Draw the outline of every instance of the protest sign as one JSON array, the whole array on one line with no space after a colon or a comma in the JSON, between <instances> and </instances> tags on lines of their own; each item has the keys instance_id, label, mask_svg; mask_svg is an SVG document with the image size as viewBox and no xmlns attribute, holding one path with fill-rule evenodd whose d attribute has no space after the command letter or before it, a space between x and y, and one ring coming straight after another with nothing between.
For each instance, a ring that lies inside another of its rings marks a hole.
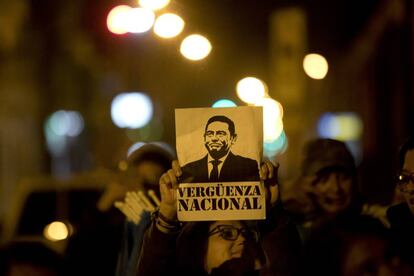
<instances>
[{"instance_id":1,"label":"protest sign","mask_svg":"<svg viewBox=\"0 0 414 276\"><path fill-rule=\"evenodd\" d=\"M206 108L176 109L175 113L176 125L176 139L178 159L183 172L177 192L177 211L179 220L183 221L265 219L265 200L264 189L259 177L259 165L261 161L263 144L262 107L237 107L235 108Z\"/></svg>"}]
</instances>

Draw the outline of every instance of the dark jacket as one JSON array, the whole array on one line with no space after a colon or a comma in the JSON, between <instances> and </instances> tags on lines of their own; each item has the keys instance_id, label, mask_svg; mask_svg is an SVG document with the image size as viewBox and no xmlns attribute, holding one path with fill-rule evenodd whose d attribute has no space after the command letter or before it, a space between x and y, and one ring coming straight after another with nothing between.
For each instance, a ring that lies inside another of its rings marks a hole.
<instances>
[{"instance_id":1,"label":"dark jacket","mask_svg":"<svg viewBox=\"0 0 414 276\"><path fill-rule=\"evenodd\" d=\"M150 212L143 212L140 223L136 226L133 222L126 221L124 225L124 230L121 248L119 253L117 266L115 276L132 276L136 274L137 265L141 249L145 231L148 229L151 223L150 216Z\"/></svg>"},{"instance_id":2,"label":"dark jacket","mask_svg":"<svg viewBox=\"0 0 414 276\"><path fill-rule=\"evenodd\" d=\"M414 254L412 252L414 245L414 216L411 212L406 202L390 207L387 211L387 216L390 222L392 239L396 246L401 250L402 250L403 254L407 254L412 258Z\"/></svg>"},{"instance_id":3,"label":"dark jacket","mask_svg":"<svg viewBox=\"0 0 414 276\"><path fill-rule=\"evenodd\" d=\"M258 165L256 161L252 159L236 155L231 152L230 151L227 157L222 166L219 176L219 181L222 182L250 181L259 181L259 169ZM183 174L181 178L183 183L196 183L209 182L208 167L207 161L209 156L207 155L201 159L187 164L182 168Z\"/></svg>"}]
</instances>

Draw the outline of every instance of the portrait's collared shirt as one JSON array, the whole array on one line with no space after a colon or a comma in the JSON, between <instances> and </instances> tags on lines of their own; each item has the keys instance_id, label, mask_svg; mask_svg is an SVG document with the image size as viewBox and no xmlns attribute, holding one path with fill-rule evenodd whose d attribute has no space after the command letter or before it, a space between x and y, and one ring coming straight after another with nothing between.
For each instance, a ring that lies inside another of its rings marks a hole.
<instances>
[{"instance_id":1,"label":"portrait's collared shirt","mask_svg":"<svg viewBox=\"0 0 414 276\"><path fill-rule=\"evenodd\" d=\"M208 154L208 160L207 165L208 163L208 174L209 178L210 178L212 170L213 170L213 166L212 161L216 160L213 158ZM221 162L218 165L218 176L220 176L221 168L222 168L225 161L230 151L228 151L226 155L219 159L217 159Z\"/></svg>"}]
</instances>

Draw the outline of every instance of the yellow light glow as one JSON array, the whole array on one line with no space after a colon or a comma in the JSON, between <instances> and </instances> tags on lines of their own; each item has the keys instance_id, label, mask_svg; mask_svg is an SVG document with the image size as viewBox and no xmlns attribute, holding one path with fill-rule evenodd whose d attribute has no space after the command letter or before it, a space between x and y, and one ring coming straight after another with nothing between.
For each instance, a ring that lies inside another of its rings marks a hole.
<instances>
[{"instance_id":1,"label":"yellow light glow","mask_svg":"<svg viewBox=\"0 0 414 276\"><path fill-rule=\"evenodd\" d=\"M115 7L108 13L107 20L107 26L109 31L115 34L124 34L128 32L127 27L127 21L128 15L127 17L128 12L132 9L130 6L124 5L120 5Z\"/></svg>"},{"instance_id":2,"label":"yellow light glow","mask_svg":"<svg viewBox=\"0 0 414 276\"><path fill-rule=\"evenodd\" d=\"M139 0L139 5L142 7L147 8L153 10L157 10L161 9L165 7L169 4L170 0Z\"/></svg>"},{"instance_id":3,"label":"yellow light glow","mask_svg":"<svg viewBox=\"0 0 414 276\"><path fill-rule=\"evenodd\" d=\"M337 128L340 130L337 134L335 138L342 141L358 140L361 136L363 131L363 125L361 120L357 116L353 116L339 115L336 119Z\"/></svg>"},{"instance_id":4,"label":"yellow light glow","mask_svg":"<svg viewBox=\"0 0 414 276\"><path fill-rule=\"evenodd\" d=\"M267 88L266 87L265 83L259 79L254 77L247 77L240 80L237 84L236 89L238 97L243 101L249 104L254 104L260 101L265 97Z\"/></svg>"},{"instance_id":5,"label":"yellow light glow","mask_svg":"<svg viewBox=\"0 0 414 276\"><path fill-rule=\"evenodd\" d=\"M58 221L54 221L46 226L44 229L44 236L49 240L54 241L58 241L66 239L69 235L69 230L65 223Z\"/></svg>"},{"instance_id":6,"label":"yellow light glow","mask_svg":"<svg viewBox=\"0 0 414 276\"><path fill-rule=\"evenodd\" d=\"M154 27L154 32L159 36L163 38L170 38L174 37L178 35L183 31L185 23L183 19L179 16L175 14L171 13L167 13L158 17L155 22Z\"/></svg>"},{"instance_id":7,"label":"yellow light glow","mask_svg":"<svg viewBox=\"0 0 414 276\"><path fill-rule=\"evenodd\" d=\"M208 56L211 51L212 47L211 44L208 39L202 36L197 34L192 34L194 35L187 36L182 42L180 47L180 51L183 56L188 59L196 61L199 60L203 59Z\"/></svg>"},{"instance_id":8,"label":"yellow light glow","mask_svg":"<svg viewBox=\"0 0 414 276\"><path fill-rule=\"evenodd\" d=\"M324 79L328 71L328 63L326 59L321 55L317 54L309 54L307 55L306 55L303 61L303 67L305 72L310 78L317 79Z\"/></svg>"},{"instance_id":9,"label":"yellow light glow","mask_svg":"<svg viewBox=\"0 0 414 276\"><path fill-rule=\"evenodd\" d=\"M281 104L277 101L269 97L264 97L266 98L262 98L255 102L254 106L263 106L264 114L266 111L266 113L268 117L277 118L282 118L283 116L283 108Z\"/></svg>"},{"instance_id":10,"label":"yellow light glow","mask_svg":"<svg viewBox=\"0 0 414 276\"><path fill-rule=\"evenodd\" d=\"M275 140L279 137L283 130L282 112L280 108L281 105L273 99L269 98L264 98L256 105L263 106L263 120L264 142L270 142Z\"/></svg>"},{"instance_id":11,"label":"yellow light glow","mask_svg":"<svg viewBox=\"0 0 414 276\"><path fill-rule=\"evenodd\" d=\"M360 117L356 113L352 112L341 112L339 113L327 113L322 116L319 120L318 125L318 132L321 137L331 138L343 141L356 141L360 139L362 135L363 131L363 123Z\"/></svg>"},{"instance_id":12,"label":"yellow light glow","mask_svg":"<svg viewBox=\"0 0 414 276\"><path fill-rule=\"evenodd\" d=\"M265 142L269 142L273 141L279 137L283 130L283 122L280 118L276 119L274 118L268 117L264 114L263 130L264 132L264 140Z\"/></svg>"},{"instance_id":13,"label":"yellow light glow","mask_svg":"<svg viewBox=\"0 0 414 276\"><path fill-rule=\"evenodd\" d=\"M133 8L128 11L126 22L127 20L127 25L126 27L129 33L142 33L148 31L153 26L155 19L155 15L153 11L149 9L143 8Z\"/></svg>"}]
</instances>

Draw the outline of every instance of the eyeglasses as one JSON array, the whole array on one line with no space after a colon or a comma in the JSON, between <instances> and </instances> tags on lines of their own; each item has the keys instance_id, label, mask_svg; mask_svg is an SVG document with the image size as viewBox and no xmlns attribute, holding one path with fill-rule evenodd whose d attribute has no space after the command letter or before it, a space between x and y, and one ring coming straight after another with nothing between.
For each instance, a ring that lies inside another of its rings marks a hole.
<instances>
[{"instance_id":1,"label":"eyeglasses","mask_svg":"<svg viewBox=\"0 0 414 276\"><path fill-rule=\"evenodd\" d=\"M242 234L244 238L248 240L252 240L256 242L258 241L258 232L252 229L244 228L237 228L233 226L229 225L218 225L208 233L208 237L209 236L219 233L219 234L222 238L226 240L233 241L237 240L240 234Z\"/></svg>"},{"instance_id":2,"label":"eyeglasses","mask_svg":"<svg viewBox=\"0 0 414 276\"><path fill-rule=\"evenodd\" d=\"M402 191L404 191L406 190L408 185L410 182L414 184L414 173L401 172L397 177L397 183L399 187Z\"/></svg>"}]
</instances>

